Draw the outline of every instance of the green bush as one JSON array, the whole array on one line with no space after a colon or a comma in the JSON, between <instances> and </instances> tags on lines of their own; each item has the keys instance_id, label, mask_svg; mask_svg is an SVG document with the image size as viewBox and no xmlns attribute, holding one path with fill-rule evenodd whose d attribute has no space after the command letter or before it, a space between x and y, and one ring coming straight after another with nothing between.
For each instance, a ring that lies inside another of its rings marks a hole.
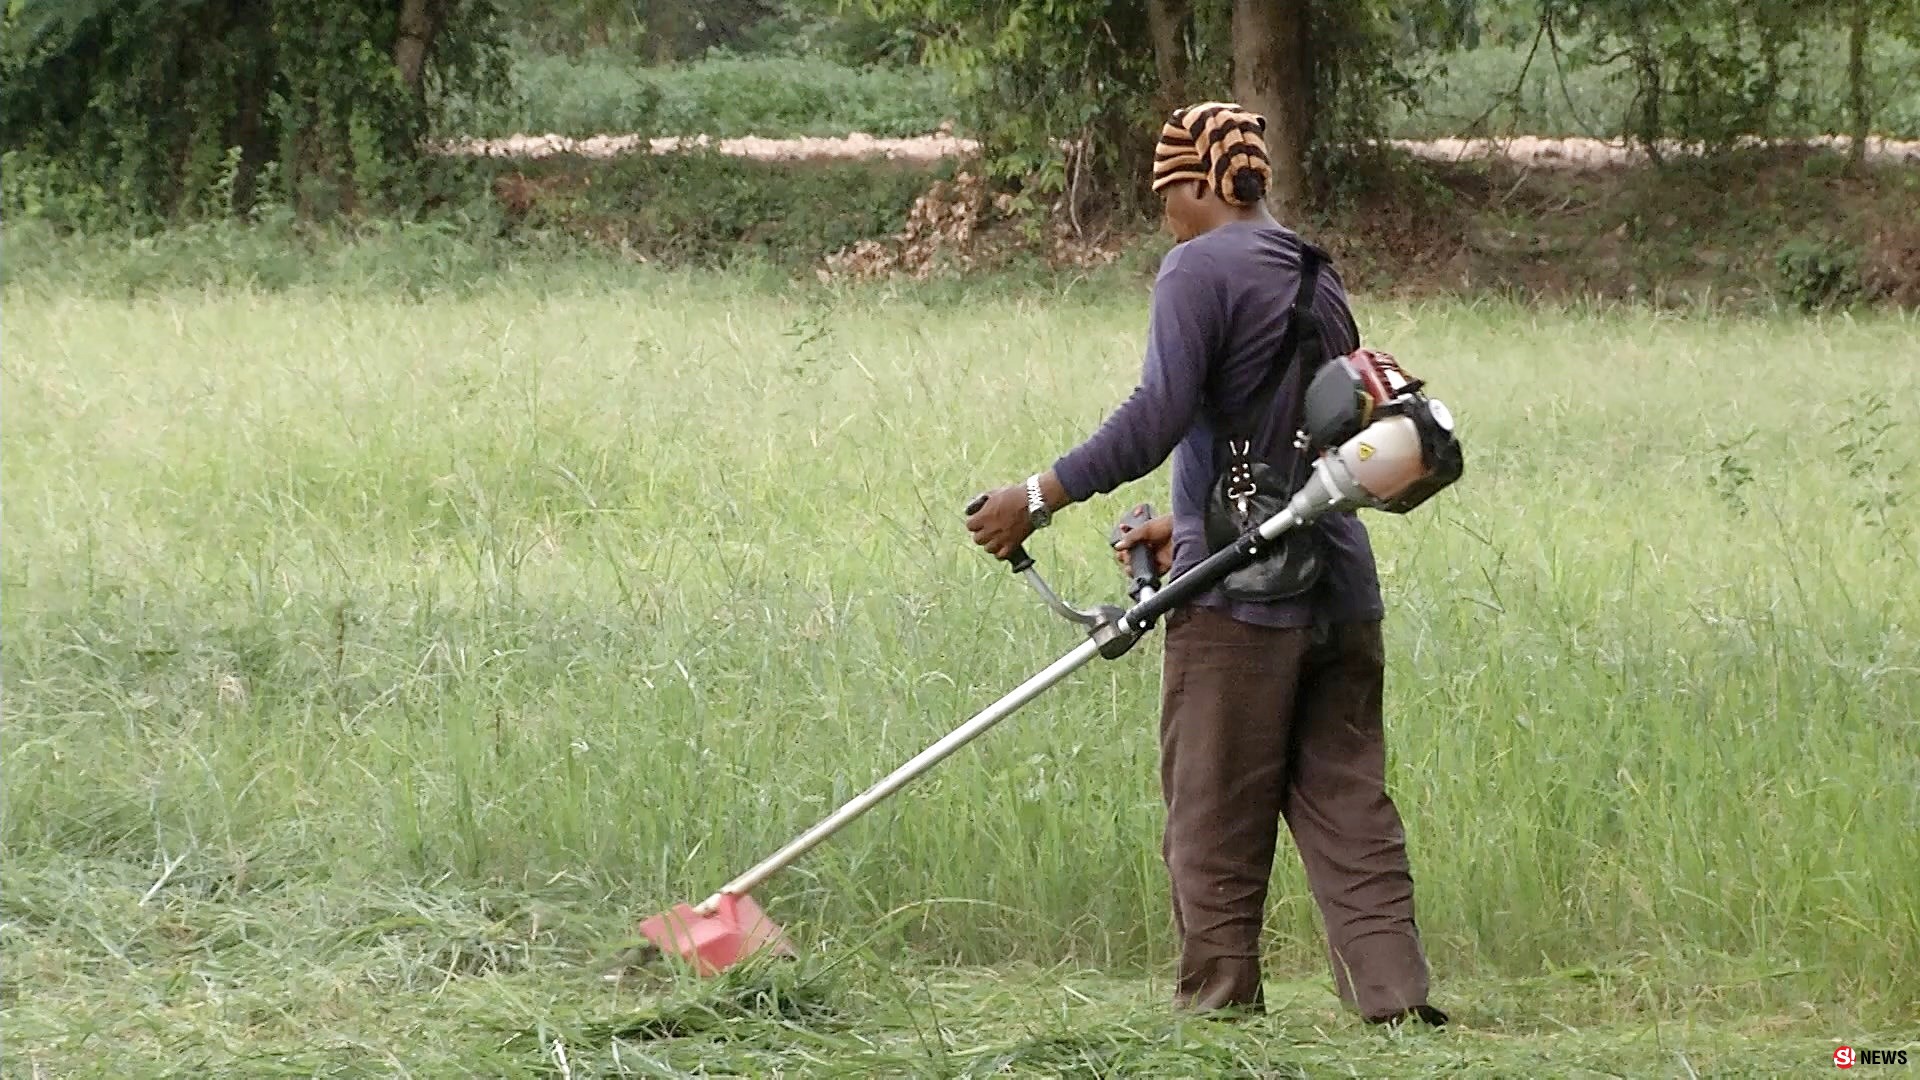
<instances>
[{"instance_id":1,"label":"green bush","mask_svg":"<svg viewBox=\"0 0 1920 1080\"><path fill-rule=\"evenodd\" d=\"M900 67L854 67L819 58L715 56L673 68L646 67L630 56L599 49L575 59L553 55L521 55L513 65L514 88L506 105L489 109L462 107L453 124L454 130L476 137L553 133L577 138L601 134L684 135L706 134L718 138L754 135L766 137L837 136L856 130L883 137L905 137L934 131L949 114L949 95L942 77L924 69Z\"/></svg>"},{"instance_id":2,"label":"green bush","mask_svg":"<svg viewBox=\"0 0 1920 1080\"><path fill-rule=\"evenodd\" d=\"M1557 68L1550 48L1544 43L1517 85L1531 42L1456 51L1440 57L1429 77L1422 81L1420 106L1412 111L1397 105L1390 117L1395 138L1428 138L1506 133L1613 138L1623 135L1635 91L1622 60L1608 66L1585 66L1565 57ZM1780 97L1769 117L1775 135L1800 138L1849 131L1845 40L1831 32L1809 31L1809 47L1784 71ZM1875 133L1898 138L1920 138L1920 84L1910 73L1920 69L1920 45L1883 35L1871 39L1869 76ZM1481 128L1468 130L1479 119Z\"/></svg>"},{"instance_id":3,"label":"green bush","mask_svg":"<svg viewBox=\"0 0 1920 1080\"><path fill-rule=\"evenodd\" d=\"M0 263L0 284L9 288L69 290L96 295L136 296L185 290L242 290L267 294L313 286L337 294L418 300L457 295L509 271L551 273L585 250L541 237L505 238L481 205L476 216L462 211L410 223L384 219L361 223L302 224L283 206L250 220L220 219L173 224L146 234L128 228L72 233L35 220L9 222L5 234L6 259Z\"/></svg>"},{"instance_id":4,"label":"green bush","mask_svg":"<svg viewBox=\"0 0 1920 1080\"><path fill-rule=\"evenodd\" d=\"M402 73L392 56L400 38L392 0L276 0L270 3L164 3L159 0L10 0L0 15L0 146L20 153L7 163L26 170L36 191L8 207L49 221L107 215L120 220L189 220L247 210L259 201L289 203L311 218L406 211L430 165L422 166L418 149L442 119L443 93L484 101L505 77L499 10L488 0L445 5L432 47L418 70Z\"/></svg>"},{"instance_id":5,"label":"green bush","mask_svg":"<svg viewBox=\"0 0 1920 1080\"><path fill-rule=\"evenodd\" d=\"M473 134L493 135L554 133L574 137L611 133L651 136L665 133L659 117L664 94L658 82L631 68L603 61L587 60L574 62L562 57L547 56L515 61L513 96L508 105L486 113L463 114L454 129Z\"/></svg>"},{"instance_id":6,"label":"green bush","mask_svg":"<svg viewBox=\"0 0 1920 1080\"><path fill-rule=\"evenodd\" d=\"M1787 296L1804 312L1848 304L1861 294L1860 259L1858 251L1841 241L1830 239L1814 239L1802 237L1786 243L1776 254L1775 264Z\"/></svg>"},{"instance_id":7,"label":"green bush","mask_svg":"<svg viewBox=\"0 0 1920 1080\"><path fill-rule=\"evenodd\" d=\"M66 158L45 153L39 147L7 149L0 157L0 172L4 172L5 184L0 186L0 216L10 222L23 221L41 222L56 228L85 229L105 228L126 221L130 215L129 200L117 196L95 177L87 175Z\"/></svg>"},{"instance_id":8,"label":"green bush","mask_svg":"<svg viewBox=\"0 0 1920 1080\"><path fill-rule=\"evenodd\" d=\"M912 203L936 178L952 170L948 163L934 169L865 162L760 162L710 151L665 155L637 155L588 165L556 158L501 167L529 187L549 190L515 227L522 231L561 230L623 245L650 258L677 264L717 265L739 259L800 266L863 239L891 234L903 228Z\"/></svg>"},{"instance_id":9,"label":"green bush","mask_svg":"<svg viewBox=\"0 0 1920 1080\"><path fill-rule=\"evenodd\" d=\"M950 105L943 79L921 68L854 68L819 59L716 57L656 76L663 93L661 120L666 132L676 134L706 133L718 137L757 135L772 137L831 136L858 130L881 137L906 137L934 131L949 115Z\"/></svg>"},{"instance_id":10,"label":"green bush","mask_svg":"<svg viewBox=\"0 0 1920 1080\"><path fill-rule=\"evenodd\" d=\"M630 266L635 255L665 267L743 267L790 275L859 240L902 230L912 202L949 167L929 170L860 162L762 163L709 152L585 162L564 159L478 162L461 172L438 209L407 219L338 220L326 225L298 221L285 205L270 205L245 218L223 218L159 227L102 220L80 230L54 213L7 214L0 285L130 296L179 289L243 289L268 292L304 287L414 298L459 294L506 273L523 280ZM49 185L16 185L9 165L9 205Z\"/></svg>"}]
</instances>

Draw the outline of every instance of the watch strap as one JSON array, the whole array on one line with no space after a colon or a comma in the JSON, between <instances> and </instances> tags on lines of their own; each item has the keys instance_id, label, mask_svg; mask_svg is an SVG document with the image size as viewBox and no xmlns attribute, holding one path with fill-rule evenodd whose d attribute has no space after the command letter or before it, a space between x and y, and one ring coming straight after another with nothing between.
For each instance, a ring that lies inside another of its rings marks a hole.
<instances>
[{"instance_id":1,"label":"watch strap","mask_svg":"<svg viewBox=\"0 0 1920 1080\"><path fill-rule=\"evenodd\" d=\"M1045 501L1040 489L1040 478L1037 473L1028 478L1025 485L1027 494L1029 518L1036 528L1043 526L1050 520L1051 515L1046 506Z\"/></svg>"}]
</instances>

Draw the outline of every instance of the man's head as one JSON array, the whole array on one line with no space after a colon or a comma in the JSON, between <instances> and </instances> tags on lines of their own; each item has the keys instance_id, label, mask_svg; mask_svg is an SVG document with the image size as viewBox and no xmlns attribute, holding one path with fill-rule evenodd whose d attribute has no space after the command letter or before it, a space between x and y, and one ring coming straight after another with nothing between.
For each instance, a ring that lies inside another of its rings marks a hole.
<instances>
[{"instance_id":1,"label":"man's head","mask_svg":"<svg viewBox=\"0 0 1920 1080\"><path fill-rule=\"evenodd\" d=\"M1155 155L1153 189L1162 197L1167 223L1176 240L1186 241L1230 221L1262 216L1272 173L1264 137L1266 119L1231 103L1207 102L1176 111L1163 126Z\"/></svg>"}]
</instances>

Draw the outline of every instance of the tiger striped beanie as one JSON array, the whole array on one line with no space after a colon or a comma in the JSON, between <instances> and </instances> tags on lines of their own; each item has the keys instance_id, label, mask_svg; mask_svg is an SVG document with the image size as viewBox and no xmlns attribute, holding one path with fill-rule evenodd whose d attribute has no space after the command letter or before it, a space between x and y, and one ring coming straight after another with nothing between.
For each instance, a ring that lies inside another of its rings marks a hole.
<instances>
[{"instance_id":1,"label":"tiger striped beanie","mask_svg":"<svg viewBox=\"0 0 1920 1080\"><path fill-rule=\"evenodd\" d=\"M1258 175L1262 192L1270 184L1272 173L1265 139L1266 119L1233 103L1208 102L1177 110L1163 126L1155 154L1152 188L1156 193L1168 185L1185 180L1204 180L1223 201L1241 207L1257 200L1242 199L1236 191L1236 181L1244 172Z\"/></svg>"}]
</instances>

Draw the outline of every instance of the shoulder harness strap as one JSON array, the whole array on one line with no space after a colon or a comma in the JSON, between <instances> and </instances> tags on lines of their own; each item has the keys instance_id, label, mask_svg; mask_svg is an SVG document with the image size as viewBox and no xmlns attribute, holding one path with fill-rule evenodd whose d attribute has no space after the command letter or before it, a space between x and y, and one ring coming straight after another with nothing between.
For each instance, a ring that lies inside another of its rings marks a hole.
<instances>
[{"instance_id":1,"label":"shoulder harness strap","mask_svg":"<svg viewBox=\"0 0 1920 1080\"><path fill-rule=\"evenodd\" d=\"M1323 249L1303 239L1299 241L1301 268L1288 322L1275 361L1251 395L1252 406L1245 415L1245 421L1229 427L1230 439L1245 453L1252 436L1251 432L1267 414L1280 385L1290 374L1299 373L1296 384L1304 389L1306 380L1324 361L1324 339L1314 306L1317 299L1319 275L1329 257ZM1297 430L1301 394L1295 393L1287 431Z\"/></svg>"}]
</instances>

